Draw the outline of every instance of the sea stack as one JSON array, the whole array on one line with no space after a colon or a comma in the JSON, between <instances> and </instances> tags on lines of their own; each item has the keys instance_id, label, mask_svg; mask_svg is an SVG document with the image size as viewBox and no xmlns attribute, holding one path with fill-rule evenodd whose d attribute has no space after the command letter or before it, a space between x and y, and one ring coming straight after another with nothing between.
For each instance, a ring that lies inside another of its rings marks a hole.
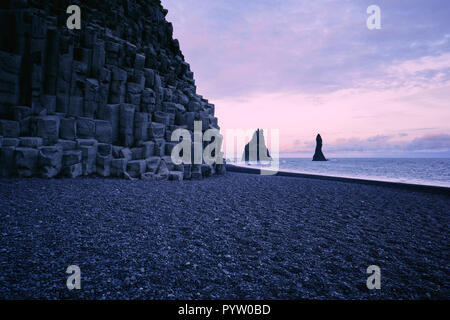
<instances>
[{"instance_id":1,"label":"sea stack","mask_svg":"<svg viewBox=\"0 0 450 320\"><path fill-rule=\"evenodd\" d=\"M261 162L259 161L272 161L269 151L266 146L264 136L263 129L257 129L254 133L250 142L246 144L244 152L242 159L246 162L251 161Z\"/></svg>"},{"instance_id":2,"label":"sea stack","mask_svg":"<svg viewBox=\"0 0 450 320\"><path fill-rule=\"evenodd\" d=\"M313 161L327 161L327 160L323 154L322 149L322 139L319 133L316 137L316 145L315 152L313 157Z\"/></svg>"}]
</instances>

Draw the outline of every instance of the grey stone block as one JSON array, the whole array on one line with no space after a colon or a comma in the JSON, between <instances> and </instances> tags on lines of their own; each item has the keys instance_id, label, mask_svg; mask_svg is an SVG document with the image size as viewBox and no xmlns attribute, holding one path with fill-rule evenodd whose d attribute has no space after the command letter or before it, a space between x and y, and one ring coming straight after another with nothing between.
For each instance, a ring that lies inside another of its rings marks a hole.
<instances>
[{"instance_id":1,"label":"grey stone block","mask_svg":"<svg viewBox=\"0 0 450 320\"><path fill-rule=\"evenodd\" d=\"M130 175L131 177L136 178L140 178L142 174L146 171L146 161L144 160L132 160L127 163L127 171Z\"/></svg>"},{"instance_id":2,"label":"grey stone block","mask_svg":"<svg viewBox=\"0 0 450 320\"><path fill-rule=\"evenodd\" d=\"M180 104L172 102L164 102L163 105L163 110L164 108L165 112L172 113L180 112L184 112L186 111L184 106Z\"/></svg>"},{"instance_id":3,"label":"grey stone block","mask_svg":"<svg viewBox=\"0 0 450 320\"><path fill-rule=\"evenodd\" d=\"M195 113L193 112L186 112L184 117L185 117L184 123L187 125L189 130L191 131L195 130L194 129Z\"/></svg>"},{"instance_id":4,"label":"grey stone block","mask_svg":"<svg viewBox=\"0 0 450 320\"><path fill-rule=\"evenodd\" d=\"M149 132L148 130L149 136L149 138L155 139L162 138L165 136L165 125L160 123L152 122L149 127Z\"/></svg>"},{"instance_id":5,"label":"grey stone block","mask_svg":"<svg viewBox=\"0 0 450 320\"><path fill-rule=\"evenodd\" d=\"M77 124L77 136L81 138L94 138L95 136L95 132L96 128L94 120L89 118L81 118L81 117L76 120Z\"/></svg>"},{"instance_id":6,"label":"grey stone block","mask_svg":"<svg viewBox=\"0 0 450 320\"><path fill-rule=\"evenodd\" d=\"M141 177L142 180L154 180L154 173L152 172L146 172L142 174Z\"/></svg>"},{"instance_id":7,"label":"grey stone block","mask_svg":"<svg viewBox=\"0 0 450 320\"><path fill-rule=\"evenodd\" d=\"M57 143L57 145L61 146L63 150L64 151L68 150L72 150L76 149L77 145L76 141L70 140L59 139Z\"/></svg>"},{"instance_id":8,"label":"grey stone block","mask_svg":"<svg viewBox=\"0 0 450 320\"><path fill-rule=\"evenodd\" d=\"M112 159L111 164L111 176L118 177L123 177L124 172L126 172L128 160L123 158L119 159Z\"/></svg>"},{"instance_id":9,"label":"grey stone block","mask_svg":"<svg viewBox=\"0 0 450 320\"><path fill-rule=\"evenodd\" d=\"M134 134L135 140L137 144L142 141L146 141L148 138L148 128L150 123L149 120L149 116L147 113L137 112L135 113L134 126Z\"/></svg>"},{"instance_id":10,"label":"grey stone block","mask_svg":"<svg viewBox=\"0 0 450 320\"><path fill-rule=\"evenodd\" d=\"M38 160L39 150L32 148L24 148L20 147L15 149L15 163L17 172L19 176L24 177L29 177L37 172Z\"/></svg>"},{"instance_id":11,"label":"grey stone block","mask_svg":"<svg viewBox=\"0 0 450 320\"><path fill-rule=\"evenodd\" d=\"M92 138L93 139L76 139L77 147L78 148L80 148L82 146L92 146L96 147L98 146L98 142L97 140Z\"/></svg>"},{"instance_id":12,"label":"grey stone block","mask_svg":"<svg viewBox=\"0 0 450 320\"><path fill-rule=\"evenodd\" d=\"M141 98L141 108L142 112L145 112L150 113L155 111L155 107L156 99L155 93L152 89L148 88L145 88L142 93Z\"/></svg>"},{"instance_id":13,"label":"grey stone block","mask_svg":"<svg viewBox=\"0 0 450 320\"><path fill-rule=\"evenodd\" d=\"M99 143L98 146L98 153L103 156L112 156L112 152L113 146L111 144L103 143Z\"/></svg>"},{"instance_id":14,"label":"grey stone block","mask_svg":"<svg viewBox=\"0 0 450 320\"><path fill-rule=\"evenodd\" d=\"M175 165L174 165L170 156L164 156L163 155L162 160L164 160L169 171L174 171L175 169Z\"/></svg>"},{"instance_id":15,"label":"grey stone block","mask_svg":"<svg viewBox=\"0 0 450 320\"><path fill-rule=\"evenodd\" d=\"M199 112L201 109L201 104L196 101L190 101L187 107L187 110L190 112Z\"/></svg>"},{"instance_id":16,"label":"grey stone block","mask_svg":"<svg viewBox=\"0 0 450 320\"><path fill-rule=\"evenodd\" d=\"M196 164L191 166L191 179L198 180L202 179L203 178L201 165Z\"/></svg>"},{"instance_id":17,"label":"grey stone block","mask_svg":"<svg viewBox=\"0 0 450 320\"><path fill-rule=\"evenodd\" d=\"M159 139L154 139L155 143L154 152L155 155L160 156L164 156L165 154L165 143L166 143L164 139L163 139L157 138Z\"/></svg>"},{"instance_id":18,"label":"grey stone block","mask_svg":"<svg viewBox=\"0 0 450 320\"><path fill-rule=\"evenodd\" d=\"M125 98L126 90L125 82L121 81L111 81L109 102L112 104L120 104L125 102Z\"/></svg>"},{"instance_id":19,"label":"grey stone block","mask_svg":"<svg viewBox=\"0 0 450 320\"><path fill-rule=\"evenodd\" d=\"M183 175L185 180L187 179L191 179L191 169L192 165L188 164L184 164L184 169L183 173L184 173Z\"/></svg>"},{"instance_id":20,"label":"grey stone block","mask_svg":"<svg viewBox=\"0 0 450 320\"><path fill-rule=\"evenodd\" d=\"M96 159L96 173L101 176L103 177L107 177L111 175L111 165L112 157L111 155L107 155L105 156L98 153Z\"/></svg>"},{"instance_id":21,"label":"grey stone block","mask_svg":"<svg viewBox=\"0 0 450 320\"><path fill-rule=\"evenodd\" d=\"M82 161L83 175L89 175L95 173L96 169L96 165L97 147L95 146L89 146L83 145L79 147L82 152Z\"/></svg>"},{"instance_id":22,"label":"grey stone block","mask_svg":"<svg viewBox=\"0 0 450 320\"><path fill-rule=\"evenodd\" d=\"M131 148L132 158L133 160L137 160L144 159L144 148L142 147L138 147L134 148Z\"/></svg>"},{"instance_id":23,"label":"grey stone block","mask_svg":"<svg viewBox=\"0 0 450 320\"><path fill-rule=\"evenodd\" d=\"M123 174L123 178L127 180L133 181L137 181L138 179L133 177L127 172L125 171Z\"/></svg>"},{"instance_id":24,"label":"grey stone block","mask_svg":"<svg viewBox=\"0 0 450 320\"><path fill-rule=\"evenodd\" d=\"M123 157L121 155L121 150L125 147L119 146L114 146L113 144L112 149L112 153L114 158L119 158Z\"/></svg>"},{"instance_id":25,"label":"grey stone block","mask_svg":"<svg viewBox=\"0 0 450 320\"><path fill-rule=\"evenodd\" d=\"M134 94L138 94L142 93L143 89L139 83L131 82L127 82L127 93Z\"/></svg>"},{"instance_id":26,"label":"grey stone block","mask_svg":"<svg viewBox=\"0 0 450 320\"><path fill-rule=\"evenodd\" d=\"M95 120L95 137L99 142L104 143L111 144L112 142L112 130L111 123L105 120Z\"/></svg>"},{"instance_id":27,"label":"grey stone block","mask_svg":"<svg viewBox=\"0 0 450 320\"><path fill-rule=\"evenodd\" d=\"M148 88L152 88L154 87L155 79L155 73L153 69L149 69L147 68L145 69L144 70L145 82L145 86Z\"/></svg>"},{"instance_id":28,"label":"grey stone block","mask_svg":"<svg viewBox=\"0 0 450 320\"><path fill-rule=\"evenodd\" d=\"M17 121L24 120L22 119L29 118L32 114L32 110L30 107L24 106L16 106L13 108L14 112L14 120Z\"/></svg>"},{"instance_id":29,"label":"grey stone block","mask_svg":"<svg viewBox=\"0 0 450 320\"><path fill-rule=\"evenodd\" d=\"M45 146L40 148L39 149L39 163L40 167L46 166L53 167L58 167L60 168L62 164L63 150L61 146Z\"/></svg>"},{"instance_id":30,"label":"grey stone block","mask_svg":"<svg viewBox=\"0 0 450 320\"><path fill-rule=\"evenodd\" d=\"M120 118L119 122L120 126L120 140L122 145L127 146L131 146L134 142L134 122L135 106L128 104L122 104L120 107Z\"/></svg>"},{"instance_id":31,"label":"grey stone block","mask_svg":"<svg viewBox=\"0 0 450 320\"><path fill-rule=\"evenodd\" d=\"M185 167L185 165L183 164L174 164L174 168L173 171L179 171L184 173Z\"/></svg>"},{"instance_id":32,"label":"grey stone block","mask_svg":"<svg viewBox=\"0 0 450 320\"><path fill-rule=\"evenodd\" d=\"M138 70L142 70L144 68L145 64L145 55L141 54L136 54L134 68Z\"/></svg>"},{"instance_id":33,"label":"grey stone block","mask_svg":"<svg viewBox=\"0 0 450 320\"><path fill-rule=\"evenodd\" d=\"M60 173L62 166L62 158L63 152L62 147L58 146L47 146L39 148L39 169L41 177L48 178L52 178L56 176Z\"/></svg>"},{"instance_id":34,"label":"grey stone block","mask_svg":"<svg viewBox=\"0 0 450 320\"><path fill-rule=\"evenodd\" d=\"M61 139L70 140L75 140L77 137L77 123L75 119L73 118L62 118L60 121L60 137Z\"/></svg>"},{"instance_id":35,"label":"grey stone block","mask_svg":"<svg viewBox=\"0 0 450 320\"><path fill-rule=\"evenodd\" d=\"M163 160L161 160L154 176L154 180L158 180L159 181L164 180L168 180L169 176L169 171L167 167L166 162Z\"/></svg>"},{"instance_id":36,"label":"grey stone block","mask_svg":"<svg viewBox=\"0 0 450 320\"><path fill-rule=\"evenodd\" d=\"M96 39L95 44L93 47L92 64L91 70L94 77L99 77L101 73L101 71L105 63L105 56L106 54L105 49L105 45L104 41L100 39Z\"/></svg>"},{"instance_id":37,"label":"grey stone block","mask_svg":"<svg viewBox=\"0 0 450 320\"><path fill-rule=\"evenodd\" d=\"M84 101L82 97L72 96L70 96L69 101L68 109L67 110L67 114L71 116L82 117L83 115L83 105Z\"/></svg>"},{"instance_id":38,"label":"grey stone block","mask_svg":"<svg viewBox=\"0 0 450 320\"><path fill-rule=\"evenodd\" d=\"M66 93L57 93L56 98L56 112L67 113L69 108L70 99L68 94Z\"/></svg>"},{"instance_id":39,"label":"grey stone block","mask_svg":"<svg viewBox=\"0 0 450 320\"><path fill-rule=\"evenodd\" d=\"M41 147L43 142L41 137L20 137L19 140L19 145L20 147L31 148L37 148Z\"/></svg>"},{"instance_id":40,"label":"grey stone block","mask_svg":"<svg viewBox=\"0 0 450 320\"><path fill-rule=\"evenodd\" d=\"M112 78L111 76L112 81L126 81L127 79L127 72L121 68L115 67L113 68L112 69Z\"/></svg>"},{"instance_id":41,"label":"grey stone block","mask_svg":"<svg viewBox=\"0 0 450 320\"><path fill-rule=\"evenodd\" d=\"M42 138L44 145L51 145L57 143L59 136L59 131L60 121L59 117L55 116L42 116L35 119L36 123L36 127L35 131L35 135Z\"/></svg>"},{"instance_id":42,"label":"grey stone block","mask_svg":"<svg viewBox=\"0 0 450 320\"><path fill-rule=\"evenodd\" d=\"M206 164L202 164L201 167L201 172L203 177L210 177L213 173L213 169L212 165Z\"/></svg>"},{"instance_id":43,"label":"grey stone block","mask_svg":"<svg viewBox=\"0 0 450 320\"><path fill-rule=\"evenodd\" d=\"M31 117L27 117L19 121L20 133L21 136L27 136L31 134Z\"/></svg>"},{"instance_id":44,"label":"grey stone block","mask_svg":"<svg viewBox=\"0 0 450 320\"><path fill-rule=\"evenodd\" d=\"M145 159L153 156L154 155L154 151L155 143L152 141L145 141L147 142L143 142L142 145L144 149L143 154L144 152L143 156Z\"/></svg>"},{"instance_id":45,"label":"grey stone block","mask_svg":"<svg viewBox=\"0 0 450 320\"><path fill-rule=\"evenodd\" d=\"M154 120L155 122L164 124L164 126L168 126L171 124L170 121L170 115L167 113L159 111L156 111L154 114Z\"/></svg>"},{"instance_id":46,"label":"grey stone block","mask_svg":"<svg viewBox=\"0 0 450 320\"><path fill-rule=\"evenodd\" d=\"M156 156L152 156L154 157L150 157L146 159L145 159L147 167L147 171L149 172L156 173L157 170L161 161L161 158Z\"/></svg>"},{"instance_id":47,"label":"grey stone block","mask_svg":"<svg viewBox=\"0 0 450 320\"><path fill-rule=\"evenodd\" d=\"M117 53L119 52L120 44L116 42L112 41L106 41L105 46L106 44L105 48L108 53Z\"/></svg>"},{"instance_id":48,"label":"grey stone block","mask_svg":"<svg viewBox=\"0 0 450 320\"><path fill-rule=\"evenodd\" d=\"M54 114L56 111L56 104L57 104L55 95L42 95L41 98L41 105L47 110L47 114Z\"/></svg>"},{"instance_id":49,"label":"grey stone block","mask_svg":"<svg viewBox=\"0 0 450 320\"><path fill-rule=\"evenodd\" d=\"M98 101L98 97L99 83L97 79L89 78L85 80L85 88L84 99L87 101Z\"/></svg>"},{"instance_id":50,"label":"grey stone block","mask_svg":"<svg viewBox=\"0 0 450 320\"><path fill-rule=\"evenodd\" d=\"M92 118L93 118L96 116L99 104L98 101L92 101L84 100L83 109L83 117Z\"/></svg>"},{"instance_id":51,"label":"grey stone block","mask_svg":"<svg viewBox=\"0 0 450 320\"><path fill-rule=\"evenodd\" d=\"M216 174L220 175L224 175L226 172L226 165L224 164L215 164L215 170Z\"/></svg>"},{"instance_id":52,"label":"grey stone block","mask_svg":"<svg viewBox=\"0 0 450 320\"><path fill-rule=\"evenodd\" d=\"M126 158L128 160L132 160L133 157L132 152L129 148L122 148L119 153L121 159L122 158Z\"/></svg>"},{"instance_id":53,"label":"grey stone block","mask_svg":"<svg viewBox=\"0 0 450 320\"><path fill-rule=\"evenodd\" d=\"M7 138L15 138L19 137L20 133L19 121L5 120L0 120L0 135Z\"/></svg>"},{"instance_id":54,"label":"grey stone block","mask_svg":"<svg viewBox=\"0 0 450 320\"><path fill-rule=\"evenodd\" d=\"M18 147L20 143L20 142L19 138L3 138L2 145L4 147Z\"/></svg>"},{"instance_id":55,"label":"grey stone block","mask_svg":"<svg viewBox=\"0 0 450 320\"><path fill-rule=\"evenodd\" d=\"M127 103L132 104L138 107L140 106L141 102L141 94L139 94L127 93L126 100Z\"/></svg>"},{"instance_id":56,"label":"grey stone block","mask_svg":"<svg viewBox=\"0 0 450 320\"><path fill-rule=\"evenodd\" d=\"M178 181L182 181L184 177L183 174L183 172L177 171L169 171L169 180Z\"/></svg>"},{"instance_id":57,"label":"grey stone block","mask_svg":"<svg viewBox=\"0 0 450 320\"><path fill-rule=\"evenodd\" d=\"M117 143L119 139L119 125L120 105L118 104L107 104L109 105L101 106L99 107L99 111L98 113L99 119L105 120L109 122L110 122L112 131L112 143Z\"/></svg>"},{"instance_id":58,"label":"grey stone block","mask_svg":"<svg viewBox=\"0 0 450 320\"><path fill-rule=\"evenodd\" d=\"M15 158L14 160L15 152L15 147L6 146L2 146L0 150L0 173L2 177L7 177L12 175L15 174Z\"/></svg>"},{"instance_id":59,"label":"grey stone block","mask_svg":"<svg viewBox=\"0 0 450 320\"><path fill-rule=\"evenodd\" d=\"M3 84L4 88L9 91L14 91L12 92L0 92L0 104L11 105L17 105L19 102L20 95L19 94L19 76L13 75L7 75L9 76L2 75Z\"/></svg>"},{"instance_id":60,"label":"grey stone block","mask_svg":"<svg viewBox=\"0 0 450 320\"><path fill-rule=\"evenodd\" d=\"M63 151L62 161L62 165L65 167L80 163L81 163L82 159L82 151L80 150L66 150L68 151Z\"/></svg>"},{"instance_id":61,"label":"grey stone block","mask_svg":"<svg viewBox=\"0 0 450 320\"><path fill-rule=\"evenodd\" d=\"M14 54L3 51L0 51L0 70L7 73L12 74L19 75L21 71L21 65L22 57L19 55Z\"/></svg>"},{"instance_id":62,"label":"grey stone block","mask_svg":"<svg viewBox=\"0 0 450 320\"><path fill-rule=\"evenodd\" d=\"M83 172L81 163L77 163L72 165L63 167L61 171L62 174L67 177L71 178L75 178L81 176Z\"/></svg>"}]
</instances>

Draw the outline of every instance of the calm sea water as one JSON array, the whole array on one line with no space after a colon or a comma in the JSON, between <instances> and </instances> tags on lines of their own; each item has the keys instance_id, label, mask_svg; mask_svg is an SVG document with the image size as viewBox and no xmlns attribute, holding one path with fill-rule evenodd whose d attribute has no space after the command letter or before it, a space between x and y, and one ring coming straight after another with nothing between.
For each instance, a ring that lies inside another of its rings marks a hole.
<instances>
[{"instance_id":1,"label":"calm sea water","mask_svg":"<svg viewBox=\"0 0 450 320\"><path fill-rule=\"evenodd\" d=\"M280 158L280 171L286 171L334 176L398 182L418 184L450 187L450 158L439 158L417 159L406 158L402 159L396 158L341 158L331 159L325 162L314 162L310 159L300 158Z\"/></svg>"}]
</instances>

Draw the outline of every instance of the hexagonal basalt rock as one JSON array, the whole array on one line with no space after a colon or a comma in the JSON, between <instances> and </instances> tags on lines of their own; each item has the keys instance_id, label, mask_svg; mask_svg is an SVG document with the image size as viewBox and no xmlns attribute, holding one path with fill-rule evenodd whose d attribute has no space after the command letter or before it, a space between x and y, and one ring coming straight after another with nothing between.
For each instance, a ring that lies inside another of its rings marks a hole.
<instances>
[{"instance_id":1,"label":"hexagonal basalt rock","mask_svg":"<svg viewBox=\"0 0 450 320\"><path fill-rule=\"evenodd\" d=\"M188 164L174 165L169 156L178 141L171 141L171 134L178 129L186 129L193 136L194 120L202 120L202 134L207 129L218 126L214 113L214 106L197 93L193 73L180 50L178 41L172 38L173 26L164 19L167 13L159 1L129 1L113 0L106 2L78 2L83 14L81 30L68 31L65 20L58 14L68 9L64 2L54 0L34 0L30 1L7 1L0 11L0 19L12 24L0 44L0 176L77 177L81 175L97 174L103 177L109 176L161 180L201 179L215 172L215 166L203 170L201 165L192 166Z\"/></svg>"}]
</instances>

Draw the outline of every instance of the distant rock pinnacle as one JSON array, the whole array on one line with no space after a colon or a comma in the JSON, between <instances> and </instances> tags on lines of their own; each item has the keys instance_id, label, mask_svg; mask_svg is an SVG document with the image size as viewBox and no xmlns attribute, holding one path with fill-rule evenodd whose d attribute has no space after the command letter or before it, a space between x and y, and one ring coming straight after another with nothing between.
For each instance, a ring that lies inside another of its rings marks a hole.
<instances>
[{"instance_id":1,"label":"distant rock pinnacle","mask_svg":"<svg viewBox=\"0 0 450 320\"><path fill-rule=\"evenodd\" d=\"M316 138L316 144L315 153L313 157L313 161L327 161L327 160L323 154L322 149L322 139L319 133Z\"/></svg>"},{"instance_id":2,"label":"distant rock pinnacle","mask_svg":"<svg viewBox=\"0 0 450 320\"><path fill-rule=\"evenodd\" d=\"M250 142L245 146L244 153L242 159L247 162L250 161L273 161L266 146L263 131L262 129L257 129L254 134Z\"/></svg>"}]
</instances>

